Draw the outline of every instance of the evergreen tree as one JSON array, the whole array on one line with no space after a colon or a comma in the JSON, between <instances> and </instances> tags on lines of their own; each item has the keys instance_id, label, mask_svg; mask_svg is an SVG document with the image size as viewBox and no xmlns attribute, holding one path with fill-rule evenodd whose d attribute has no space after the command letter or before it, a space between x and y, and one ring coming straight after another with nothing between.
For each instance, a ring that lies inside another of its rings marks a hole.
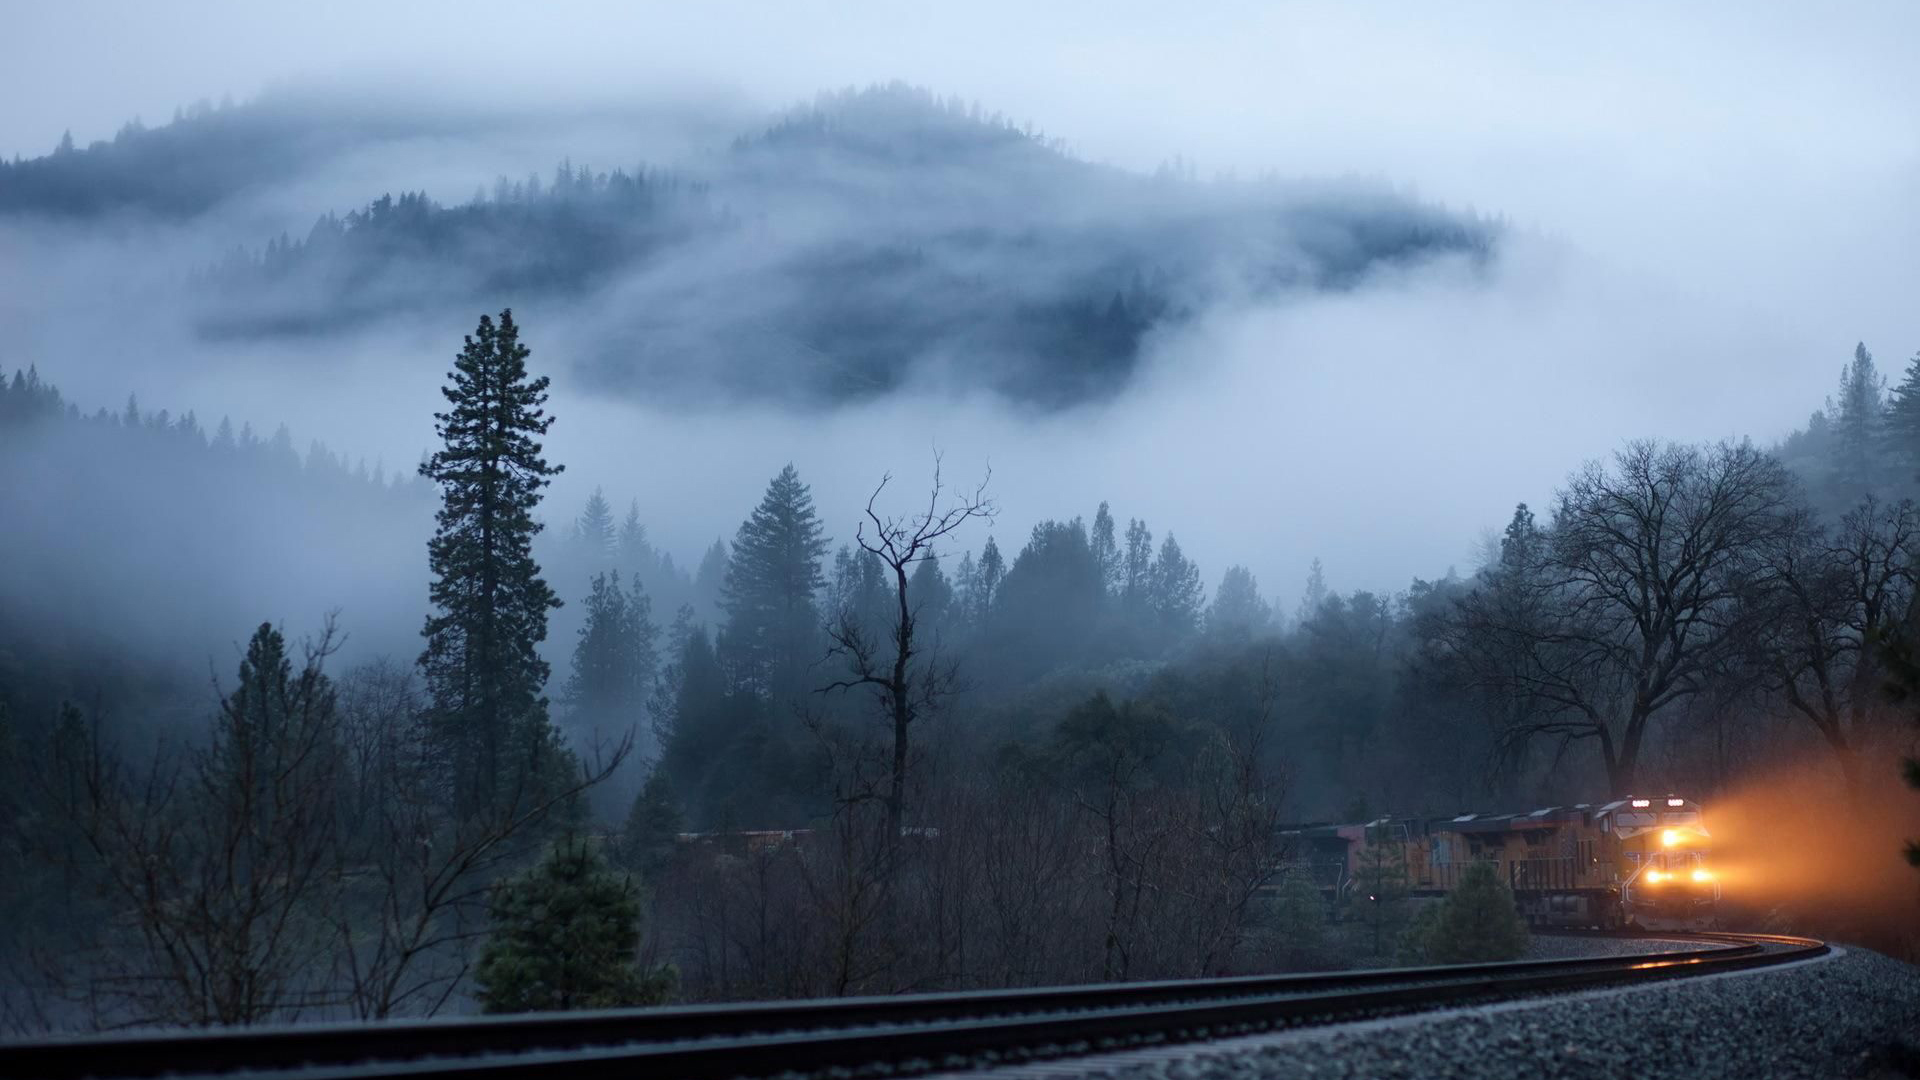
<instances>
[{"instance_id":1,"label":"evergreen tree","mask_svg":"<svg viewBox=\"0 0 1920 1080\"><path fill-rule=\"evenodd\" d=\"M826 583L820 562L828 547L808 489L790 463L772 480L762 502L738 529L721 591L722 606L727 616L726 636L731 660L743 685L762 696L782 697L805 689L805 671L821 653L821 620L815 596Z\"/></svg>"},{"instance_id":2,"label":"evergreen tree","mask_svg":"<svg viewBox=\"0 0 1920 1080\"><path fill-rule=\"evenodd\" d=\"M956 624L969 628L975 627L976 600L979 593L979 572L971 551L963 552L956 569L953 581L955 609L953 613L953 620Z\"/></svg>"},{"instance_id":3,"label":"evergreen tree","mask_svg":"<svg viewBox=\"0 0 1920 1080\"><path fill-rule=\"evenodd\" d=\"M1832 456L1828 464L1830 488L1838 507L1850 507L1873 490L1879 478L1876 455L1882 446L1883 402L1884 381L1879 375L1871 355L1862 343L1857 345L1852 361L1842 369L1837 399L1830 408L1833 426Z\"/></svg>"},{"instance_id":4,"label":"evergreen tree","mask_svg":"<svg viewBox=\"0 0 1920 1080\"><path fill-rule=\"evenodd\" d=\"M1509 571L1521 571L1534 565L1542 547L1542 537L1535 523L1535 516L1524 502L1518 504L1501 540L1500 562L1503 569Z\"/></svg>"},{"instance_id":5,"label":"evergreen tree","mask_svg":"<svg viewBox=\"0 0 1920 1080\"><path fill-rule=\"evenodd\" d=\"M1143 520L1131 519L1125 534L1125 549L1120 571L1121 583L1120 593L1124 608L1136 618L1149 607L1152 588L1153 564L1152 536Z\"/></svg>"},{"instance_id":6,"label":"evergreen tree","mask_svg":"<svg viewBox=\"0 0 1920 1080\"><path fill-rule=\"evenodd\" d=\"M1885 446L1884 457L1894 471L1896 491L1902 493L1912 490L1920 480L1920 351L1908 363L1901 381L1891 392L1884 416L1882 435Z\"/></svg>"},{"instance_id":7,"label":"evergreen tree","mask_svg":"<svg viewBox=\"0 0 1920 1080\"><path fill-rule=\"evenodd\" d=\"M724 583L730 555L724 540L717 538L704 553L693 580L693 600L697 614L704 620L713 618L721 614Z\"/></svg>"},{"instance_id":8,"label":"evergreen tree","mask_svg":"<svg viewBox=\"0 0 1920 1080\"><path fill-rule=\"evenodd\" d=\"M542 690L550 671L537 649L546 634L548 611L561 605L533 558L530 544L542 527L533 515L543 489L562 468L545 462L538 439L553 422L543 411L549 379L529 378L525 363L528 353L507 310L497 323L482 315L475 335L468 336L443 393L451 408L436 415L436 431L445 444L421 466L421 474L441 485L443 500L429 547L431 601L438 613L428 617L422 634L428 642L420 660L429 690L436 740L449 760L455 805L464 813L490 808L505 781L535 767L553 741Z\"/></svg>"},{"instance_id":9,"label":"evergreen tree","mask_svg":"<svg viewBox=\"0 0 1920 1080\"><path fill-rule=\"evenodd\" d=\"M660 1004L669 996L674 978L671 969L642 970L637 954L640 937L640 897L632 881L611 872L598 852L584 840L569 839L559 843L539 865L496 886L489 904L491 930L475 971L483 1010L493 1014Z\"/></svg>"},{"instance_id":10,"label":"evergreen tree","mask_svg":"<svg viewBox=\"0 0 1920 1080\"><path fill-rule=\"evenodd\" d=\"M630 592L622 592L619 570L594 575L586 607L586 623L580 628L564 698L577 720L593 724L606 723L618 728L638 723L652 686L657 660L656 645L657 629L650 620L651 601L636 579Z\"/></svg>"},{"instance_id":11,"label":"evergreen tree","mask_svg":"<svg viewBox=\"0 0 1920 1080\"><path fill-rule=\"evenodd\" d=\"M1206 630L1211 637L1227 640L1244 640L1266 629L1272 618L1271 608L1260 595L1255 577L1246 567L1235 565L1226 571L1206 615Z\"/></svg>"},{"instance_id":12,"label":"evergreen tree","mask_svg":"<svg viewBox=\"0 0 1920 1080\"><path fill-rule=\"evenodd\" d=\"M646 529L640 518L637 500L633 500L618 533L614 545L614 561L616 566L624 569L637 581L643 581L659 565L659 558L648 539Z\"/></svg>"},{"instance_id":13,"label":"evergreen tree","mask_svg":"<svg viewBox=\"0 0 1920 1080\"><path fill-rule=\"evenodd\" d=\"M1317 556L1311 561L1310 570L1295 620L1297 624L1305 624L1313 618L1328 598L1329 591L1325 578L1321 560Z\"/></svg>"},{"instance_id":14,"label":"evergreen tree","mask_svg":"<svg viewBox=\"0 0 1920 1080\"><path fill-rule=\"evenodd\" d=\"M1005 561L993 537L989 536L984 544L978 565L974 593L970 600L972 616L979 625L986 625L996 610L1000 599L1001 587L1006 575Z\"/></svg>"},{"instance_id":15,"label":"evergreen tree","mask_svg":"<svg viewBox=\"0 0 1920 1080\"><path fill-rule=\"evenodd\" d=\"M600 488L596 487L574 525L571 541L575 549L576 566L588 570L599 570L605 568L614 555L616 534L611 509Z\"/></svg>"},{"instance_id":16,"label":"evergreen tree","mask_svg":"<svg viewBox=\"0 0 1920 1080\"><path fill-rule=\"evenodd\" d=\"M1442 902L1424 940L1426 958L1429 963L1451 964L1513 960L1525 954L1530 936L1510 890L1500 881L1493 862L1481 861L1468 866L1457 885Z\"/></svg>"},{"instance_id":17,"label":"evergreen tree","mask_svg":"<svg viewBox=\"0 0 1920 1080\"><path fill-rule=\"evenodd\" d=\"M913 597L918 622L933 632L927 639L930 645L936 640L939 634L951 625L955 595L955 588L942 569L938 556L930 556L916 564L909 583L909 595Z\"/></svg>"},{"instance_id":18,"label":"evergreen tree","mask_svg":"<svg viewBox=\"0 0 1920 1080\"><path fill-rule=\"evenodd\" d=\"M671 860L685 823L667 775L656 767L634 800L620 837L619 852L623 865L641 875L643 881L659 873Z\"/></svg>"},{"instance_id":19,"label":"evergreen tree","mask_svg":"<svg viewBox=\"0 0 1920 1080\"><path fill-rule=\"evenodd\" d=\"M1095 561L1099 567L1104 587L1109 594L1117 594L1121 588L1121 560L1116 538L1115 524L1107 502L1103 501L1099 506L1094 517L1090 539Z\"/></svg>"},{"instance_id":20,"label":"evergreen tree","mask_svg":"<svg viewBox=\"0 0 1920 1080\"><path fill-rule=\"evenodd\" d=\"M1202 607L1204 590L1200 580L1198 567L1186 558L1173 535L1169 533L1164 539L1151 573L1150 607L1161 633L1175 639L1190 633L1197 624Z\"/></svg>"}]
</instances>

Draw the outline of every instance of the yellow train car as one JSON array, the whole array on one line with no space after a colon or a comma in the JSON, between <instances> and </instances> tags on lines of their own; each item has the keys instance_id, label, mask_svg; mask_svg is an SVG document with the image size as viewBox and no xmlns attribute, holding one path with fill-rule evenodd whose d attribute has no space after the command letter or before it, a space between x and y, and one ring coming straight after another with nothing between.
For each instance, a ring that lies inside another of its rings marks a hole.
<instances>
[{"instance_id":1,"label":"yellow train car","mask_svg":"<svg viewBox=\"0 0 1920 1080\"><path fill-rule=\"evenodd\" d=\"M1367 891L1384 889L1416 898L1439 898L1456 887L1469 866L1488 862L1513 893L1520 911L1532 925L1599 928L1704 929L1713 925L1720 890L1708 860L1712 841L1697 803L1670 795L1627 798L1603 804L1575 804L1507 814L1463 814L1450 818L1381 818L1366 823L1305 826L1282 831L1283 862L1312 879L1340 909L1368 899Z\"/></svg>"}]
</instances>

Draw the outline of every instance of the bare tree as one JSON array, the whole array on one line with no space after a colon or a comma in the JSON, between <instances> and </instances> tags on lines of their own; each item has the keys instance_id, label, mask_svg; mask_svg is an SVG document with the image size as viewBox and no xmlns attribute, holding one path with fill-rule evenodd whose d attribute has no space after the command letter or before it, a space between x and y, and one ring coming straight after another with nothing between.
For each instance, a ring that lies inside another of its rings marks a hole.
<instances>
[{"instance_id":1,"label":"bare tree","mask_svg":"<svg viewBox=\"0 0 1920 1080\"><path fill-rule=\"evenodd\" d=\"M937 645L924 644L918 634L919 607L909 595L909 574L916 564L935 557L937 543L973 518L991 520L997 510L985 492L991 473L969 494L950 497L943 486L940 457L936 454L933 480L924 510L902 517L883 516L874 508L892 477L886 474L870 498L855 539L861 548L884 563L893 580L895 602L884 637L879 639L850 611L839 611L829 629L829 655L844 659L849 675L822 688L825 693L866 687L891 728L891 766L884 797L889 843L897 844L903 822L911 727L959 689L957 665L939 662Z\"/></svg>"},{"instance_id":2,"label":"bare tree","mask_svg":"<svg viewBox=\"0 0 1920 1080\"><path fill-rule=\"evenodd\" d=\"M206 745L191 751L163 743L152 760L139 764L124 759L70 708L54 740L42 798L83 840L115 914L99 927L98 949L86 957L62 957L64 970L47 974L98 1026L251 1024L326 1007L334 998L323 974L328 945L322 913L337 904L342 850L338 802L345 781L333 687L321 669L338 639L330 621L295 671L277 630L263 625L250 642L236 687L221 696Z\"/></svg>"},{"instance_id":3,"label":"bare tree","mask_svg":"<svg viewBox=\"0 0 1920 1080\"><path fill-rule=\"evenodd\" d=\"M1702 690L1744 647L1763 612L1755 601L1766 573L1763 549L1789 527L1794 491L1791 477L1775 459L1744 441L1696 447L1640 441L1617 453L1611 469L1594 462L1573 475L1558 495L1553 524L1536 554L1517 567L1507 567L1460 603L1448 647L1471 681L1524 704L1501 717L1503 744L1520 748L1541 737L1558 739L1562 748L1588 739L1597 742L1613 793L1626 795L1635 784L1649 722L1663 709Z\"/></svg>"},{"instance_id":4,"label":"bare tree","mask_svg":"<svg viewBox=\"0 0 1920 1080\"><path fill-rule=\"evenodd\" d=\"M1886 668L1878 646L1901 618L1914 592L1914 545L1920 537L1920 516L1909 501L1885 505L1869 497L1829 531L1807 510L1791 515L1790 526L1766 544L1767 614L1755 643L1758 664L1769 675L1769 686L1793 712L1811 723L1831 749L1850 794L1860 794L1860 745L1885 707Z\"/></svg>"}]
</instances>

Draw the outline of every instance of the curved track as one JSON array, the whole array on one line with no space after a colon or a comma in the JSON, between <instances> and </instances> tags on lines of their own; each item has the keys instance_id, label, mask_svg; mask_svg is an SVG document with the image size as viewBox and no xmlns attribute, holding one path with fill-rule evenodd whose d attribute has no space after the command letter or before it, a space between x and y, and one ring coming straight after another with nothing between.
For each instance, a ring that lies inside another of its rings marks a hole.
<instances>
[{"instance_id":1,"label":"curved track","mask_svg":"<svg viewBox=\"0 0 1920 1080\"><path fill-rule=\"evenodd\" d=\"M884 1076L997 1061L1063 1056L1131 1046L1193 1040L1535 994L1681 978L1796 961L1824 954L1829 947L1813 939L1721 933L1631 934L1699 947L1651 954L1304 975L1261 976L1016 990L365 1024L311 1024L232 1031L103 1036L0 1044L0 1076L45 1078L190 1076L300 1068L299 1080L385 1076L594 1077L748 1077L824 1069L859 1069L864 1076Z\"/></svg>"}]
</instances>

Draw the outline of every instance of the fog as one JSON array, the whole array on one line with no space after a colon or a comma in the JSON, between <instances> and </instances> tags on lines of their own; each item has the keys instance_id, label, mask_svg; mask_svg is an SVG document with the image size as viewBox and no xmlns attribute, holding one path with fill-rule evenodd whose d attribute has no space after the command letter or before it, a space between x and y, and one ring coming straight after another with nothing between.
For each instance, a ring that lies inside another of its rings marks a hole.
<instances>
[{"instance_id":1,"label":"fog","mask_svg":"<svg viewBox=\"0 0 1920 1080\"><path fill-rule=\"evenodd\" d=\"M726 146L817 91L899 77L1034 124L1082 158L1142 174L1177 156L1198 177L1366 178L1366 185L1506 222L1488 266L1446 257L1372 270L1353 288L1211 295L1206 309L1147 334L1136 369L1114 395L1039 411L941 375L935 362L884 395L824 407L709 396L694 404L609 394L574 361L639 307L709 302L630 275L583 299L493 298L516 307L539 371L555 376L551 457L569 467L551 491L548 519L567 520L595 485L620 505L635 497L655 539L688 566L715 536L728 536L780 464L795 462L840 540L883 471L916 488L937 451L957 477L992 471L1002 513L992 532L1013 549L1036 520L1091 513L1100 501L1178 535L1211 587L1230 563L1246 563L1287 608L1317 555L1335 587L1392 590L1471 565L1479 536L1521 500L1541 504L1568 470L1634 436L1778 439L1816 407L1857 339L1894 364L1916 347L1910 292L1920 268L1920 124L1897 49L1920 25L1904 5L1856 5L1845 18L1713 6L1679 14L1653 5L1588 14L1477 6L1425 13L1352 5L1227 6L1208 13L977 7L937 14L882 7L703 7L668 14L569 4L536 21L468 5L269 13L249 4L204 4L187 13L76 3L15 13L17 51L0 77L0 152L42 154L69 128L82 147L138 113L151 125L199 97L307 94L393 127L186 221L121 220L103 229L36 220L9 224L0 281L10 367L32 364L86 410L123 401L232 418L404 470L430 446L439 379L478 310L445 303L371 321L324 340L206 340L171 307L181 278L223 253L407 188L456 205L497 177L549 171L563 157L599 167L709 169ZM315 595L262 615L302 623L354 600L350 583L315 583ZM82 81L61 75L83 55L127 57ZM1114 200L1059 208L1107 223L1130 209ZM789 217L828 231L850 224L804 213ZM735 265L721 260L701 271L723 283Z\"/></svg>"}]
</instances>

